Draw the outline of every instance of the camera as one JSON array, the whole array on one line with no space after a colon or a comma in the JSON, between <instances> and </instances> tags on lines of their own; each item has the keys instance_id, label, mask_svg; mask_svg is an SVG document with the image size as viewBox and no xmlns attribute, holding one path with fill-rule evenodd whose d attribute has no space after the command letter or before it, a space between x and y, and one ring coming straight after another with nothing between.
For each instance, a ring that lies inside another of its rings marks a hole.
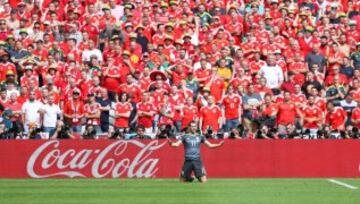
<instances>
[{"instance_id":1,"label":"camera","mask_svg":"<svg viewBox=\"0 0 360 204\"><path fill-rule=\"evenodd\" d=\"M82 139L95 139L96 135L97 134L95 129L93 125L87 125L85 129L84 133L82 137L84 138Z\"/></svg>"},{"instance_id":2,"label":"camera","mask_svg":"<svg viewBox=\"0 0 360 204\"><path fill-rule=\"evenodd\" d=\"M71 128L67 125L63 125L65 126L62 126L60 131L58 133L58 137L56 138L63 139L67 139L71 138L70 136L71 132Z\"/></svg>"},{"instance_id":3,"label":"camera","mask_svg":"<svg viewBox=\"0 0 360 204\"><path fill-rule=\"evenodd\" d=\"M110 138L111 139L120 139L124 138L125 134L125 130L122 128L117 128L113 133Z\"/></svg>"},{"instance_id":4,"label":"camera","mask_svg":"<svg viewBox=\"0 0 360 204\"><path fill-rule=\"evenodd\" d=\"M168 138L174 138L175 136L175 132L173 131L175 131L173 127L171 125L167 124L168 125L161 125L159 129L160 132L157 134L157 138L161 139Z\"/></svg>"}]
</instances>

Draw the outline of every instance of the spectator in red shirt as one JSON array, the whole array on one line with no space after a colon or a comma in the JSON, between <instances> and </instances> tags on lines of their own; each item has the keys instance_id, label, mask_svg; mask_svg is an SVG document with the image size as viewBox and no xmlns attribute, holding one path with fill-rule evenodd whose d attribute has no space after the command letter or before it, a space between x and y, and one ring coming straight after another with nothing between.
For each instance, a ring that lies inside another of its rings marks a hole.
<instances>
[{"instance_id":1,"label":"spectator in red shirt","mask_svg":"<svg viewBox=\"0 0 360 204\"><path fill-rule=\"evenodd\" d=\"M308 99L308 105L303 108L302 111L303 128L304 130L306 129L310 130L310 135L315 135L315 138L312 139L318 138L316 136L319 129L322 125L323 118L322 117L322 112L319 107L318 108L315 104L315 97L313 96L309 96Z\"/></svg>"},{"instance_id":2,"label":"spectator in red shirt","mask_svg":"<svg viewBox=\"0 0 360 204\"><path fill-rule=\"evenodd\" d=\"M193 121L195 121L197 123L199 120L199 113L198 109L194 104L192 97L188 97L185 104L182 108L181 115L182 113L181 128L183 130Z\"/></svg>"},{"instance_id":3,"label":"spectator in red shirt","mask_svg":"<svg viewBox=\"0 0 360 204\"><path fill-rule=\"evenodd\" d=\"M95 95L92 93L90 93L87 95L88 99L88 104L87 102L84 106L84 110L85 112L84 116L86 119L86 124L94 126L95 131L96 129L97 134L100 134L101 132L100 123L101 105L97 102L96 101Z\"/></svg>"},{"instance_id":4,"label":"spectator in red shirt","mask_svg":"<svg viewBox=\"0 0 360 204\"><path fill-rule=\"evenodd\" d=\"M345 130L345 125L347 118L347 114L345 110L341 107L335 107L333 103L332 102L328 102L327 106L326 123L330 125L331 130L336 131L340 131Z\"/></svg>"},{"instance_id":5,"label":"spectator in red shirt","mask_svg":"<svg viewBox=\"0 0 360 204\"><path fill-rule=\"evenodd\" d=\"M279 134L282 136L286 129L286 127L289 124L295 125L295 120L297 115L301 115L296 106L291 100L291 96L290 92L284 92L284 101L278 105L277 114L277 122L279 130Z\"/></svg>"},{"instance_id":6,"label":"spectator in red shirt","mask_svg":"<svg viewBox=\"0 0 360 204\"><path fill-rule=\"evenodd\" d=\"M145 92L142 95L142 100L137 105L137 109L138 125L141 125L145 127L145 133L149 134L150 135L154 135L153 128L153 123L154 117L156 113L156 108L152 102L150 101L150 97L149 93Z\"/></svg>"},{"instance_id":7,"label":"spectator in red shirt","mask_svg":"<svg viewBox=\"0 0 360 204\"><path fill-rule=\"evenodd\" d=\"M66 117L67 121L67 125L69 125L74 133L80 134L82 130L82 120L84 116L85 111L84 110L84 104L82 100L80 98L80 91L76 89L75 89L72 94L73 94L73 98L72 99L67 101L64 106L64 116Z\"/></svg>"},{"instance_id":8,"label":"spectator in red shirt","mask_svg":"<svg viewBox=\"0 0 360 204\"><path fill-rule=\"evenodd\" d=\"M125 132L129 132L129 122L131 112L133 108L131 104L128 100L128 95L124 92L119 95L119 102L115 103L114 110L115 108L115 121L114 125L116 129L123 129L120 131Z\"/></svg>"},{"instance_id":9,"label":"spectator in red shirt","mask_svg":"<svg viewBox=\"0 0 360 204\"><path fill-rule=\"evenodd\" d=\"M242 102L241 97L237 94L234 93L234 88L231 86L229 86L226 94L222 101L223 109L222 107L223 116L221 117L225 118L225 123L224 130L227 132L234 128L236 128L240 125L241 121L242 110L241 106Z\"/></svg>"},{"instance_id":10,"label":"spectator in red shirt","mask_svg":"<svg viewBox=\"0 0 360 204\"><path fill-rule=\"evenodd\" d=\"M213 96L209 96L208 101L208 105L200 109L200 120L199 125L201 129L201 130L204 134L208 132L208 131L212 131L212 137L216 137L217 132L219 131L223 123L221 109L216 105L215 104L215 99Z\"/></svg>"}]
</instances>

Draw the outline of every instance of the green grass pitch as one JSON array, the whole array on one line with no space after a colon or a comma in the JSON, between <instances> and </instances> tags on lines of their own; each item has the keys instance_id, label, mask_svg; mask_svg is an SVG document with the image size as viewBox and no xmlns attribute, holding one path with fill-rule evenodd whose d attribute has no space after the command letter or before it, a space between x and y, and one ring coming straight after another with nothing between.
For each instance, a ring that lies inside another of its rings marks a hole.
<instances>
[{"instance_id":1,"label":"green grass pitch","mask_svg":"<svg viewBox=\"0 0 360 204\"><path fill-rule=\"evenodd\" d=\"M70 204L93 204L97 203L110 204L144 203L165 204L173 204L177 203L182 204L190 203L199 204L224 204L228 203L245 204L354 204L360 204L360 179L336 179L359 188L357 189L350 189L330 182L326 179L210 179L205 185L197 182L189 183L180 183L174 179L45 179L41 180L29 179L0 179L0 204Z\"/></svg>"}]
</instances>

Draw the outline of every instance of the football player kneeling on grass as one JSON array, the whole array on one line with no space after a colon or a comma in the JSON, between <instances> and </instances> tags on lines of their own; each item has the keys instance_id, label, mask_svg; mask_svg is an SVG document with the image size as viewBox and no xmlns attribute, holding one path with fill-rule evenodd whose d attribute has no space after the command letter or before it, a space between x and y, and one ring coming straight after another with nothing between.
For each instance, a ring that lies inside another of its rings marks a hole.
<instances>
[{"instance_id":1,"label":"football player kneeling on grass","mask_svg":"<svg viewBox=\"0 0 360 204\"><path fill-rule=\"evenodd\" d=\"M206 139L203 135L197 134L197 126L196 122L191 122L189 125L189 129L187 133L183 136L176 142L172 142L169 138L169 144L173 147L177 147L184 143L185 155L185 159L180 178L180 181L185 182L190 182L194 180L194 179L191 175L194 170L195 177L201 182L206 182L207 180L204 167L201 159L200 152L200 143L204 143L210 148L214 148L222 146L224 144L224 140L217 144L213 144L206 140Z\"/></svg>"}]
</instances>

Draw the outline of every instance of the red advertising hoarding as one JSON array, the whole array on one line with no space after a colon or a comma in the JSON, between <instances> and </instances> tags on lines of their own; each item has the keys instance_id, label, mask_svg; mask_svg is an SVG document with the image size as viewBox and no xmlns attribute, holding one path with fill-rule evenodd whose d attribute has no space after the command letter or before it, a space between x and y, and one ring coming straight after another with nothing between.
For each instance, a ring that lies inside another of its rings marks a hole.
<instances>
[{"instance_id":1,"label":"red advertising hoarding","mask_svg":"<svg viewBox=\"0 0 360 204\"><path fill-rule=\"evenodd\" d=\"M121 177L136 178L159 178L178 177L183 161L183 148L174 148L169 146L165 140L150 140L146 141L132 140L66 140L60 141L56 140L44 141L9 140L0 142L0 178L108 178L117 178ZM202 148L202 156L209 177L233 178L238 177L360 177L360 141L354 140L238 140L227 140L223 147L215 149Z\"/></svg>"}]
</instances>

